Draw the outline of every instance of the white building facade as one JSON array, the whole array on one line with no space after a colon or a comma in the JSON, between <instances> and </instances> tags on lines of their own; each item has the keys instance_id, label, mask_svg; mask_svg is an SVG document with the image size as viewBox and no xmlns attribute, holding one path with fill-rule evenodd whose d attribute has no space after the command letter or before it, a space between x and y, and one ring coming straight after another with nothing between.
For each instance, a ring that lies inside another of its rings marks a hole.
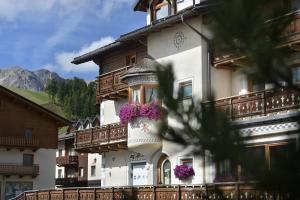
<instances>
[{"instance_id":1,"label":"white building facade","mask_svg":"<svg viewBox=\"0 0 300 200\"><path fill-rule=\"evenodd\" d=\"M157 62L164 65L172 64L175 77L174 86L176 90L183 90L184 94L183 103L188 103L192 100L206 100L212 92L222 106L233 110L231 116L240 127L242 132L249 137L247 144L254 151L258 151L271 168L274 161L273 152L280 151L284 152L291 143L296 148L299 135L297 122L299 102L299 94L294 92L270 93L254 93L261 90L269 89L270 85L257 85L249 81L248 77L242 73L239 68L219 67L224 65L222 58L215 58L215 62L211 61L212 56L209 48L208 38L212 38L206 27L205 12L208 7L207 1L184 0L170 1L151 1L141 0L135 5L135 10L147 12L147 26L127 34L121 36L116 42L74 59L73 63L80 64L89 61L93 61L99 65L101 73L97 82L97 98L101 112L101 120L100 127L76 133L75 149L80 152L98 153L102 155L101 168L95 170L101 171L101 178L102 186L108 187L127 186L160 185L200 185L209 183L230 182L235 174L233 167L228 163L212 163L209 153L204 156L191 154L181 146L162 140L157 134L158 121L146 119L140 117L126 124L120 123L119 113L122 107L128 103L143 105L151 103L156 97L158 84L153 72L153 63ZM174 171L177 165L185 165L194 169L195 175L183 180L175 176ZM265 102L266 108L261 106ZM170 117L170 124L174 123ZM89 164L93 161L92 155ZM262 98L253 98L258 96Z\"/></svg>"}]
</instances>

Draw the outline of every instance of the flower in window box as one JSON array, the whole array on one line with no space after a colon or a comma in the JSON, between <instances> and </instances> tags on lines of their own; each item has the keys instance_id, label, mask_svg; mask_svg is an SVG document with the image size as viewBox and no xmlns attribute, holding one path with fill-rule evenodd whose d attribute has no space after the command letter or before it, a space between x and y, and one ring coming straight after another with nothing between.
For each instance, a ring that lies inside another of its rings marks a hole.
<instances>
[{"instance_id":1,"label":"flower in window box","mask_svg":"<svg viewBox=\"0 0 300 200\"><path fill-rule=\"evenodd\" d=\"M129 122L132 122L135 118L139 116L139 112L140 108L139 110L140 105L138 104L127 104L123 106L122 106L121 110L120 108L119 116L121 123L125 124Z\"/></svg>"},{"instance_id":2,"label":"flower in window box","mask_svg":"<svg viewBox=\"0 0 300 200\"><path fill-rule=\"evenodd\" d=\"M176 165L176 166L174 170L175 177L181 180L185 180L189 178L190 177L195 175L194 169L193 168L183 164L184 165Z\"/></svg>"},{"instance_id":3,"label":"flower in window box","mask_svg":"<svg viewBox=\"0 0 300 200\"><path fill-rule=\"evenodd\" d=\"M141 105L140 110L140 115L141 117L145 117L151 120L157 120L161 119L164 115L164 111L162 107L158 104L154 102L151 102L153 103Z\"/></svg>"}]
</instances>

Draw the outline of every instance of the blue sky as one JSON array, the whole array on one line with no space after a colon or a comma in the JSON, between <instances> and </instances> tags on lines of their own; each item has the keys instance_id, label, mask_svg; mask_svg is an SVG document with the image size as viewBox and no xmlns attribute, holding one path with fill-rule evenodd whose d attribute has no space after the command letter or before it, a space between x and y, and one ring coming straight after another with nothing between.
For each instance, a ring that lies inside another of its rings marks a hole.
<instances>
[{"instance_id":1,"label":"blue sky","mask_svg":"<svg viewBox=\"0 0 300 200\"><path fill-rule=\"evenodd\" d=\"M18 65L30 70L45 68L56 72L65 78L75 76L89 80L94 79L98 73L98 68L93 63L89 63L77 66L70 64L70 61L77 56L102 46L111 42L122 34L126 33L140 27L145 26L146 22L146 18L145 13L138 12L134 12L132 8L135 0L0 0L0 68Z\"/></svg>"}]
</instances>

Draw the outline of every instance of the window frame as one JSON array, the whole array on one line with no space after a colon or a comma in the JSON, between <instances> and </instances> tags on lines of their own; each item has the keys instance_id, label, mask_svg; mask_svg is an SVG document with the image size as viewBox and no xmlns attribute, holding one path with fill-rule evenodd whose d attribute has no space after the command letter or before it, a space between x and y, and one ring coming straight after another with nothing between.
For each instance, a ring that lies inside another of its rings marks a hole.
<instances>
[{"instance_id":1,"label":"window frame","mask_svg":"<svg viewBox=\"0 0 300 200\"><path fill-rule=\"evenodd\" d=\"M184 79L186 80L182 80L178 81L178 93L181 89L182 87L183 89L183 86L189 85L190 82L191 88L191 95L189 96L185 96L187 97L181 96L183 97L179 99L180 101L189 100L193 98L194 90L194 85L193 87L194 83L193 85L193 79Z\"/></svg>"},{"instance_id":2,"label":"window frame","mask_svg":"<svg viewBox=\"0 0 300 200\"><path fill-rule=\"evenodd\" d=\"M92 177L96 177L96 165L92 165L91 167L91 171L90 176ZM94 172L94 173L93 174L93 172Z\"/></svg>"},{"instance_id":3,"label":"window frame","mask_svg":"<svg viewBox=\"0 0 300 200\"><path fill-rule=\"evenodd\" d=\"M26 153L24 153L23 156L23 166L33 166L34 164L34 154ZM26 160L29 159L30 158L30 160ZM28 162L29 161L31 162Z\"/></svg>"}]
</instances>

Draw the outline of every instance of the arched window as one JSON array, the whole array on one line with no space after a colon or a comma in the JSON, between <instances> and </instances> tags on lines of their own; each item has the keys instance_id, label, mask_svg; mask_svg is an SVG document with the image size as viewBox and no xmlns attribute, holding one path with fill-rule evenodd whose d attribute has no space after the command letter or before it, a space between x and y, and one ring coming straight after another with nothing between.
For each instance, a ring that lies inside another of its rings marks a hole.
<instances>
[{"instance_id":1,"label":"arched window","mask_svg":"<svg viewBox=\"0 0 300 200\"><path fill-rule=\"evenodd\" d=\"M162 181L161 179L162 184L166 185L170 185L171 183L171 164L169 160L168 159L164 161L162 165L161 174L162 172L161 177Z\"/></svg>"}]
</instances>

